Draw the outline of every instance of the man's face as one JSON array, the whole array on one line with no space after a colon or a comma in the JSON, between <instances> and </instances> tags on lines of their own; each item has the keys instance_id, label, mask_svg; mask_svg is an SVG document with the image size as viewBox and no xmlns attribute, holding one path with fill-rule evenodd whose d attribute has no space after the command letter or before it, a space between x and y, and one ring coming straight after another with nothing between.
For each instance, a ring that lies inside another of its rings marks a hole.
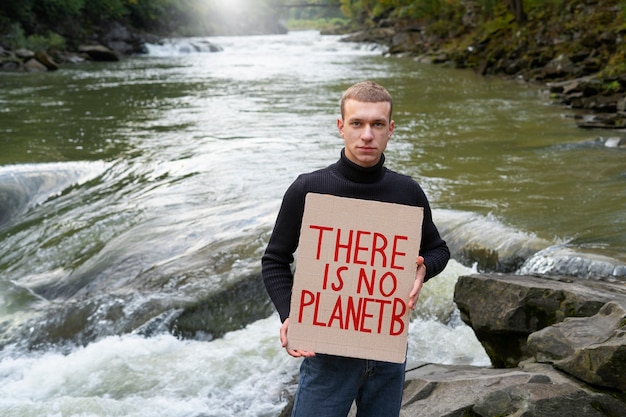
<instances>
[{"instance_id":1,"label":"man's face","mask_svg":"<svg viewBox=\"0 0 626 417\"><path fill-rule=\"evenodd\" d=\"M394 121L390 119L390 102L379 102L373 103L348 100L344 105L344 112L343 119L338 119L337 124L339 132L345 143L345 155L352 162L363 167L371 167L378 163L384 150L385 150L394 128Z\"/></svg>"}]
</instances>

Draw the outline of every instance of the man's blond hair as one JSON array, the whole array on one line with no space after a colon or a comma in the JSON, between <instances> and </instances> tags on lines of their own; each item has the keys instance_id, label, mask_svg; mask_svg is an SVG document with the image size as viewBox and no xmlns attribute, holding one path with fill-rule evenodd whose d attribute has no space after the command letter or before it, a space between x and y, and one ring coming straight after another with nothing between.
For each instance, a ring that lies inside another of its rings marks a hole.
<instances>
[{"instance_id":1,"label":"man's blond hair","mask_svg":"<svg viewBox=\"0 0 626 417\"><path fill-rule=\"evenodd\" d=\"M383 102L388 102L390 105L389 120L391 118L393 107L393 100L391 94L386 89L376 82L370 81L363 81L350 86L343 94L340 103L341 115L343 119L344 115L344 110L346 101L351 100L362 102L374 103Z\"/></svg>"}]
</instances>

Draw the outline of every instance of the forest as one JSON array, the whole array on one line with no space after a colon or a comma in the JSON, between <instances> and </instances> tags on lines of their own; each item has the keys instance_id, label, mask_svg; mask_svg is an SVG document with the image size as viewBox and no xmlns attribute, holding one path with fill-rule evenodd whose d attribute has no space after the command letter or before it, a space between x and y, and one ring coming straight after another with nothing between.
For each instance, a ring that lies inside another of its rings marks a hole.
<instances>
[{"instance_id":1,"label":"forest","mask_svg":"<svg viewBox=\"0 0 626 417\"><path fill-rule=\"evenodd\" d=\"M35 49L46 47L70 48L90 38L109 22L119 21L137 30L164 36L204 36L228 34L238 35L279 32L283 29L306 26L345 32L376 26L382 21L394 20L436 23L437 30L453 33L463 26L461 20L469 9L488 20L500 6L505 5L520 23L527 18L527 14L551 4L557 8L568 2L563 0L284 0L40 0L3 1L0 5L0 45L6 49L26 48Z\"/></svg>"}]
</instances>

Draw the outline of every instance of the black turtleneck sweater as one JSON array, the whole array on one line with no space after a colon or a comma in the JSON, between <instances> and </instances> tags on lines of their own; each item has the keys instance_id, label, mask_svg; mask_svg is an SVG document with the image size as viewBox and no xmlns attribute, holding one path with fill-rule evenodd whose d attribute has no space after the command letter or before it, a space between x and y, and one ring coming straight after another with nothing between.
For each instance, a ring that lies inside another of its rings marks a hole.
<instances>
[{"instance_id":1,"label":"black turtleneck sweater","mask_svg":"<svg viewBox=\"0 0 626 417\"><path fill-rule=\"evenodd\" d=\"M271 237L262 260L262 275L267 290L280 316L281 322L289 317L291 292L293 284L293 276L291 267L298 244L306 193L315 193L416 206L424 208L420 254L424 259L427 274L426 280L440 273L445 267L451 255L445 241L441 237L433 221L430 206L423 190L411 177L397 173L384 167L384 154L377 165L367 168L355 164L347 158L343 149L340 159L335 163L325 168L299 176L286 191Z\"/></svg>"}]
</instances>

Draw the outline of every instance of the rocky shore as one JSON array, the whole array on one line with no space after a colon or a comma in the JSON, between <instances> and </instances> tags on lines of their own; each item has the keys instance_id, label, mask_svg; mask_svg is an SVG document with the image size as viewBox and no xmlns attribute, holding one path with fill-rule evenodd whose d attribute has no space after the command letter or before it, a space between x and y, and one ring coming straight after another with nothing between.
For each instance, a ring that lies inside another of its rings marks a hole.
<instances>
[{"instance_id":1,"label":"rocky shore","mask_svg":"<svg viewBox=\"0 0 626 417\"><path fill-rule=\"evenodd\" d=\"M66 50L58 50L54 49L46 51L40 50L35 51L20 49L14 51L6 50L0 47L0 71L15 72L41 72L58 70L62 64L76 64L88 61L109 62L115 62L127 56L147 53L147 44L160 44L163 40L155 35L138 32L129 27L118 22L112 22L106 27L101 29L95 36L91 43L79 45L75 48ZM207 41L198 41L190 45L198 51L217 52L223 50L220 46Z\"/></svg>"},{"instance_id":2,"label":"rocky shore","mask_svg":"<svg viewBox=\"0 0 626 417\"><path fill-rule=\"evenodd\" d=\"M541 276L498 274L483 274L460 277L456 285L454 298L464 322L471 326L492 361L492 367L482 367L420 363L407 365L407 369L401 417L494 417L498 416L535 417L626 417L626 281L622 278L606 281L560 276ZM289 416L289 405L280 416Z\"/></svg>"},{"instance_id":3,"label":"rocky shore","mask_svg":"<svg viewBox=\"0 0 626 417\"><path fill-rule=\"evenodd\" d=\"M474 2L467 0L463 27L434 30L427 24L380 20L377 27L349 35L343 40L353 42L372 42L388 46L388 55L407 57L424 62L472 70L481 75L506 77L537 84L551 102L570 108L578 126L583 128L626 129L626 73L623 67L626 30L618 18L621 9L616 2L594 2L570 1L560 11L550 10L554 5L547 4L542 18L518 24L510 13L500 11L489 24L479 25L478 16L470 7ZM626 140L622 140L619 146L626 146Z\"/></svg>"},{"instance_id":4,"label":"rocky shore","mask_svg":"<svg viewBox=\"0 0 626 417\"><path fill-rule=\"evenodd\" d=\"M491 359L494 368L482 374L497 380L497 384L481 383L484 378L473 379L473 384L484 387L481 395L466 396L466 407L479 416L513 415L540 416L626 416L626 297L626 280L615 278L612 282L560 276L494 275L462 276L456 284L454 299L461 312L462 320L472 327ZM515 381L520 377L519 371L528 379L520 383ZM500 373L503 368L510 369L509 375ZM445 376L450 381L449 370Z\"/></svg>"},{"instance_id":5,"label":"rocky shore","mask_svg":"<svg viewBox=\"0 0 626 417\"><path fill-rule=\"evenodd\" d=\"M113 22L108 26L99 31L94 37L93 42L67 50L61 50L53 49L45 51L41 50L35 51L23 49L13 50L7 50L0 47L0 71L23 72L35 72L54 71L59 69L59 65L67 63L74 64L86 61L103 61L108 62L119 61L122 56L146 52L145 43L158 41L157 37L145 34L141 34L118 22Z\"/></svg>"}]
</instances>

